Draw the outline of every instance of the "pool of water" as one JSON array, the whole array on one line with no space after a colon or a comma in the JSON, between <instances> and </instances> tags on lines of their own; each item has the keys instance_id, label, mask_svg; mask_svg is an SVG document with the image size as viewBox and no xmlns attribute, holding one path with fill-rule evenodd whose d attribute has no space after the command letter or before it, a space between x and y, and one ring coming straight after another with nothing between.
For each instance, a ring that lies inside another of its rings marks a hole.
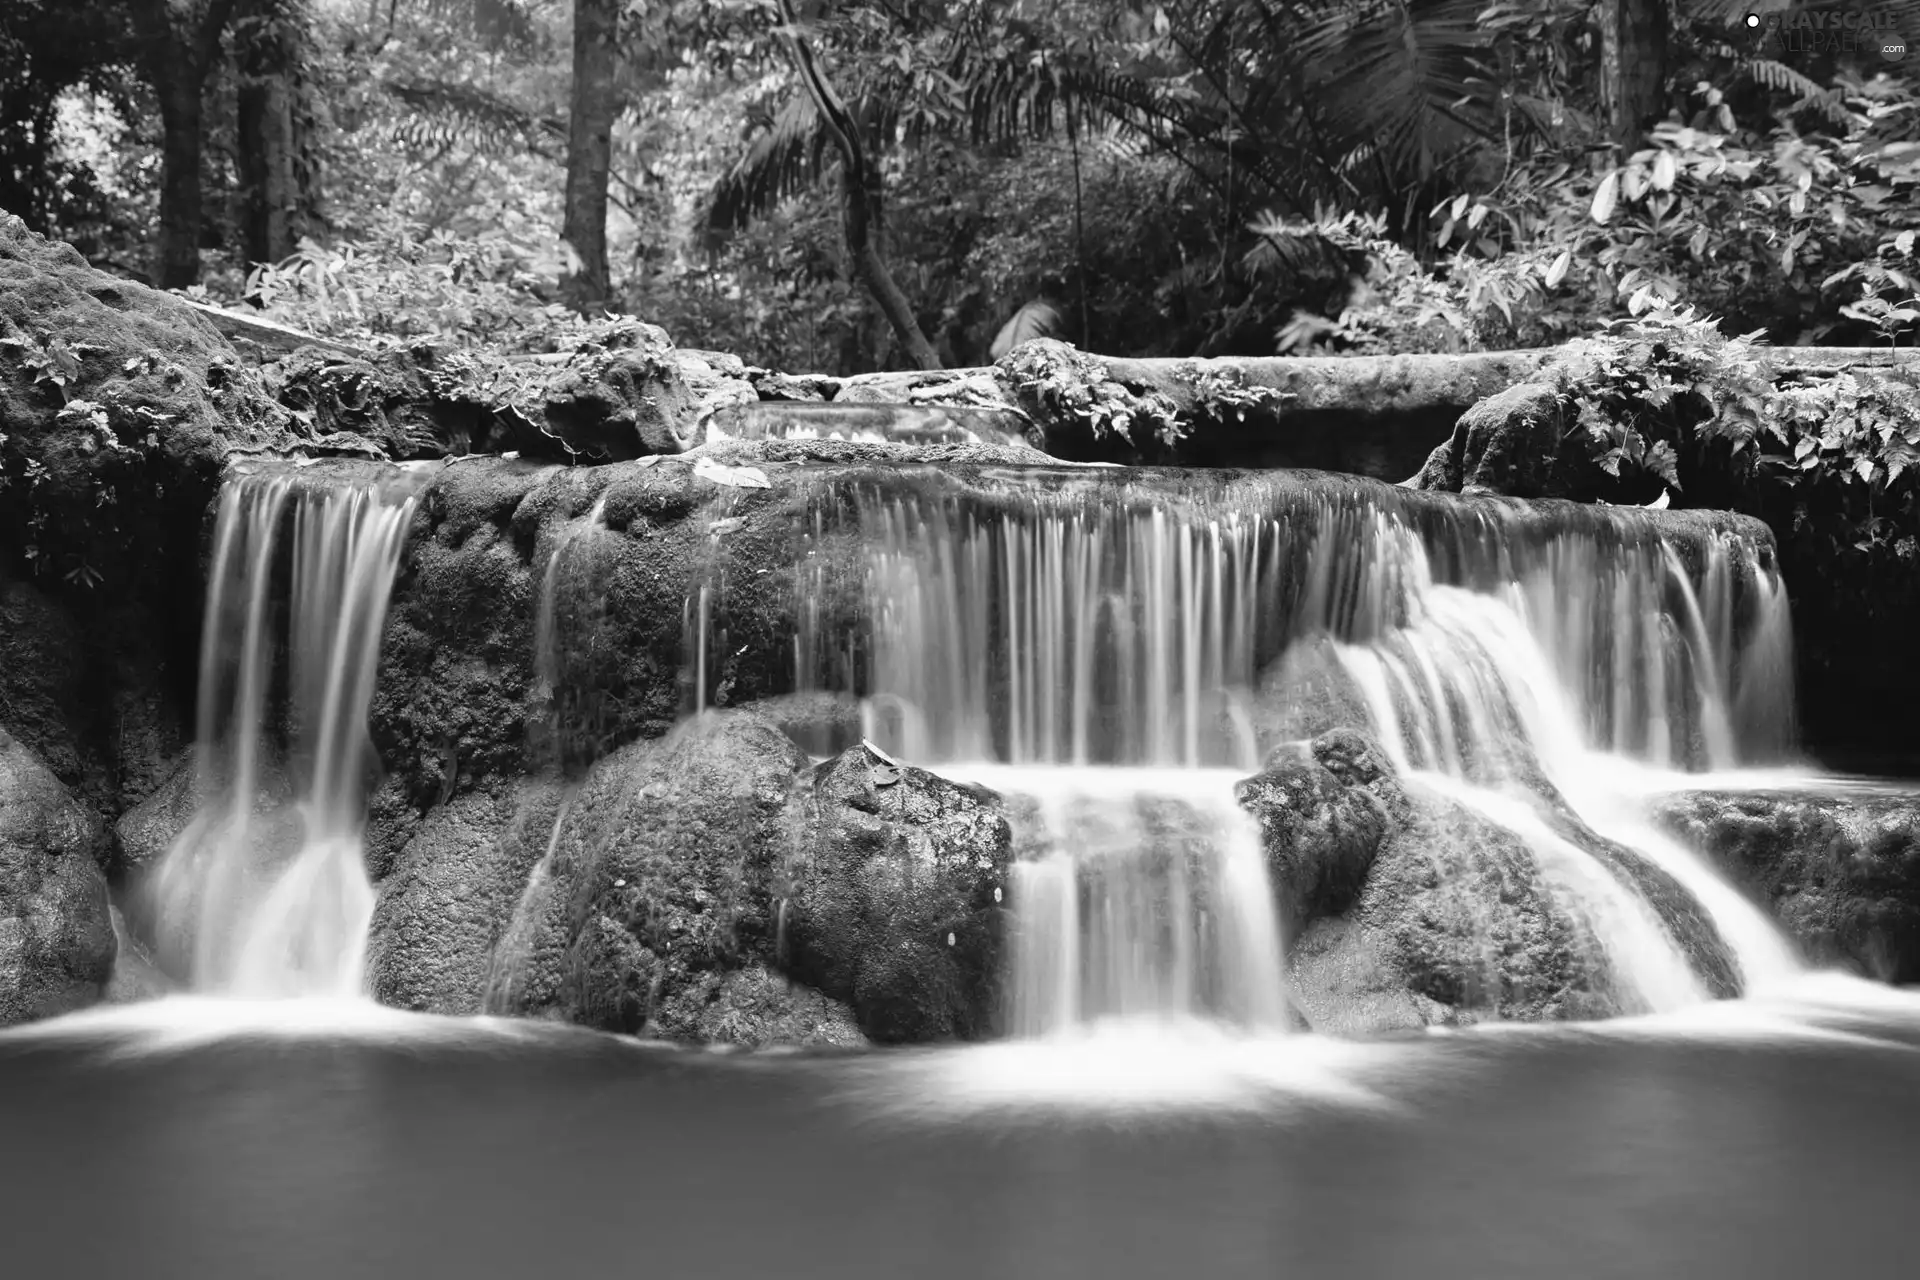
<instances>
[{"instance_id":1,"label":"pool of water","mask_svg":"<svg viewBox=\"0 0 1920 1280\"><path fill-rule=\"evenodd\" d=\"M1578 1027L1499 1027L1356 1044L1305 1036L1238 1041L1191 1026L1115 1027L1065 1043L825 1055L678 1051L545 1024L427 1018L355 1005L170 1001L98 1012L0 1035L0 1257L9 1276L270 1277L452 1276L1055 1277L1735 1277L1903 1274L1911 1265L1910 1220L1920 1185L1920 996L1828 976L1771 996L1657 1018Z\"/></svg>"}]
</instances>

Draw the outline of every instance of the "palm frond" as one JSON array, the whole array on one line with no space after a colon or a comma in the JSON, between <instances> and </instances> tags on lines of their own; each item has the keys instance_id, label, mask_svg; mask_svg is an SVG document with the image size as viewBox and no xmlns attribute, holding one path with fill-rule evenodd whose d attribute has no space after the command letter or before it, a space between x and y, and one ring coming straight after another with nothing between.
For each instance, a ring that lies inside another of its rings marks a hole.
<instances>
[{"instance_id":1,"label":"palm frond","mask_svg":"<svg viewBox=\"0 0 1920 1280\"><path fill-rule=\"evenodd\" d=\"M1296 36L1315 116L1335 147L1375 146L1391 170L1405 172L1499 134L1474 83L1481 78L1476 55L1486 44L1477 27L1481 0L1376 0L1360 7L1330 6L1320 10Z\"/></svg>"},{"instance_id":2,"label":"palm frond","mask_svg":"<svg viewBox=\"0 0 1920 1280\"><path fill-rule=\"evenodd\" d=\"M755 131L744 154L722 176L709 198L707 217L708 228L723 233L739 230L783 201L816 185L837 158L828 133L810 97L797 93Z\"/></svg>"},{"instance_id":3,"label":"palm frond","mask_svg":"<svg viewBox=\"0 0 1920 1280\"><path fill-rule=\"evenodd\" d=\"M381 85L388 95L412 109L391 128L396 139L413 148L442 147L462 142L487 149L521 145L550 159L568 135L565 123L557 117L542 116L502 95L472 84L416 77L384 79Z\"/></svg>"},{"instance_id":4,"label":"palm frond","mask_svg":"<svg viewBox=\"0 0 1920 1280\"><path fill-rule=\"evenodd\" d=\"M1743 64L1747 73L1756 83L1773 90L1798 94L1800 98L1787 109L1791 113L1807 110L1816 112L1835 124L1846 126L1851 120L1845 90L1839 87L1825 87L1793 68L1772 59L1758 58Z\"/></svg>"},{"instance_id":5,"label":"palm frond","mask_svg":"<svg viewBox=\"0 0 1920 1280\"><path fill-rule=\"evenodd\" d=\"M800 92L787 100L770 116L763 116L753 127L746 150L718 180L708 198L706 220L709 231L723 236L741 230L789 199L812 189L839 167L840 159L828 125L809 96ZM870 91L846 104L849 114L857 122L867 148L876 155L888 151L899 130L901 112L896 97ZM922 140L916 136L905 139L909 144Z\"/></svg>"}]
</instances>

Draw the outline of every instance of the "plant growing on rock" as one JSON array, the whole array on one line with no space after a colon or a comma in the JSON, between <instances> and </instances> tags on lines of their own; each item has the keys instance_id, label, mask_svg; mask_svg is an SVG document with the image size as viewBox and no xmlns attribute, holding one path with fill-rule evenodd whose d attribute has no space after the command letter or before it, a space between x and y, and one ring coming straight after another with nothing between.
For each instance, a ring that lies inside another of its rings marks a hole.
<instances>
[{"instance_id":1,"label":"plant growing on rock","mask_svg":"<svg viewBox=\"0 0 1920 1280\"><path fill-rule=\"evenodd\" d=\"M1037 422L1067 421L1087 424L1094 440L1113 437L1138 445L1153 441L1170 447L1187 433L1173 400L1158 391L1137 392L1112 379L1103 363L1057 340L1041 339L1021 345L1001 363L1014 382L1022 405Z\"/></svg>"},{"instance_id":2,"label":"plant growing on rock","mask_svg":"<svg viewBox=\"0 0 1920 1280\"><path fill-rule=\"evenodd\" d=\"M1546 372L1563 410L1562 460L1570 455L1592 468L1591 495L1641 502L1664 491L1691 506L1732 506L1767 518L1786 542L1811 549L1827 564L1859 563L1861 557L1913 562L1920 545L1920 378L1905 368L1795 366L1784 349L1764 359L1753 335L1729 339L1708 319L1660 307L1637 319L1618 322L1574 345Z\"/></svg>"},{"instance_id":3,"label":"plant growing on rock","mask_svg":"<svg viewBox=\"0 0 1920 1280\"><path fill-rule=\"evenodd\" d=\"M1748 452L1763 420L1768 384L1754 351L1755 334L1729 340L1710 319L1662 308L1638 319L1615 322L1595 337L1572 344L1549 374L1568 412L1568 421L1588 459L1605 475L1632 487L1635 481L1655 480L1677 493L1683 489L1682 460L1706 470L1704 452L1717 444L1727 447L1739 467L1752 463Z\"/></svg>"}]
</instances>

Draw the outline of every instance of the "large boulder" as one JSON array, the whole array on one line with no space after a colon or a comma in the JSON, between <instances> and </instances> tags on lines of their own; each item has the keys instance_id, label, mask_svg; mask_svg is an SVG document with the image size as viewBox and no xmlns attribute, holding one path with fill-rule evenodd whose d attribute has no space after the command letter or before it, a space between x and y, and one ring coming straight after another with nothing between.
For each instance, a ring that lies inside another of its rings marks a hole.
<instances>
[{"instance_id":1,"label":"large boulder","mask_svg":"<svg viewBox=\"0 0 1920 1280\"><path fill-rule=\"evenodd\" d=\"M537 772L557 762L579 768L636 739L657 738L698 705L730 706L793 690L793 570L812 481L797 469L741 472L675 459L570 469L485 458L446 466L426 485L394 592L371 717L373 737L409 803L421 810L484 778ZM860 544L850 538L832 540L831 578L851 582ZM538 634L544 611L551 630Z\"/></svg>"},{"instance_id":2,"label":"large boulder","mask_svg":"<svg viewBox=\"0 0 1920 1280\"><path fill-rule=\"evenodd\" d=\"M86 726L80 722L86 682L85 637L70 613L54 600L27 583L0 580L0 723L33 751L68 786L79 786L90 771Z\"/></svg>"},{"instance_id":3,"label":"large boulder","mask_svg":"<svg viewBox=\"0 0 1920 1280\"><path fill-rule=\"evenodd\" d=\"M192 540L229 451L284 448L298 442L301 424L281 409L221 336L185 301L94 270L71 246L32 234L18 219L0 213L0 421L0 548L46 562L61 575L86 569L115 583L142 584L182 539Z\"/></svg>"},{"instance_id":4,"label":"large boulder","mask_svg":"<svg viewBox=\"0 0 1920 1280\"><path fill-rule=\"evenodd\" d=\"M1561 395L1552 386L1532 382L1515 385L1477 404L1461 415L1444 457L1445 483L1434 486L1471 496L1493 494L1521 497L1573 496L1578 482L1563 473L1577 461L1561 453L1561 440L1567 429L1567 411Z\"/></svg>"},{"instance_id":5,"label":"large boulder","mask_svg":"<svg viewBox=\"0 0 1920 1280\"><path fill-rule=\"evenodd\" d=\"M109 814L120 812L152 791L165 776L186 737L180 655L185 648L140 600L95 598L72 601L30 582L8 581L0 571L0 723L29 745L61 780L92 807ZM130 635L144 638L141 646L124 643Z\"/></svg>"},{"instance_id":6,"label":"large boulder","mask_svg":"<svg viewBox=\"0 0 1920 1280\"><path fill-rule=\"evenodd\" d=\"M160 781L166 761L185 739L203 580L200 557L206 512L231 454L328 450L317 426L279 405L265 382L187 301L93 269L70 246L34 235L16 218L0 213L0 579L11 579L0 624L0 720L14 726L89 803L109 814L121 812Z\"/></svg>"},{"instance_id":7,"label":"large boulder","mask_svg":"<svg viewBox=\"0 0 1920 1280\"><path fill-rule=\"evenodd\" d=\"M1002 923L1013 831L996 794L897 763L862 742L816 768L803 807L805 826L783 874L782 956L789 973L852 1006L863 1030L874 1040L887 1043L979 1038L994 1032L999 1011Z\"/></svg>"},{"instance_id":8,"label":"large boulder","mask_svg":"<svg viewBox=\"0 0 1920 1280\"><path fill-rule=\"evenodd\" d=\"M112 846L106 830L24 745L0 729L0 1027L71 1011L98 1002L112 973L116 947L103 868Z\"/></svg>"},{"instance_id":9,"label":"large boulder","mask_svg":"<svg viewBox=\"0 0 1920 1280\"><path fill-rule=\"evenodd\" d=\"M1698 903L1671 877L1633 850L1593 834L1556 796L1513 792L1517 816L1510 819L1394 773L1377 746L1360 732L1341 728L1275 753L1264 772L1239 784L1238 799L1259 822L1290 948L1291 991L1299 1010L1314 1029L1338 1034L1367 1033L1486 1018L1529 1021L1596 1018L1638 1009L1637 998L1615 970L1579 900L1568 898L1565 865L1584 864L1590 876L1610 877L1646 904L1710 994L1733 995L1737 986L1731 957Z\"/></svg>"},{"instance_id":10,"label":"large boulder","mask_svg":"<svg viewBox=\"0 0 1920 1280\"><path fill-rule=\"evenodd\" d=\"M522 447L538 437L537 426L482 400L476 375L477 358L463 351L445 350L424 340L354 356L316 346L303 347L261 366L262 381L280 403L318 438L333 445L326 452L401 460Z\"/></svg>"},{"instance_id":11,"label":"large boulder","mask_svg":"<svg viewBox=\"0 0 1920 1280\"><path fill-rule=\"evenodd\" d=\"M1373 753L1373 745L1352 730L1337 730L1296 749L1279 751L1261 774L1241 782L1237 789L1238 802L1260 822L1270 878L1280 907L1283 938L1297 939L1307 921L1344 913L1354 905L1396 816L1388 806L1404 812L1404 799Z\"/></svg>"},{"instance_id":12,"label":"large boulder","mask_svg":"<svg viewBox=\"0 0 1920 1280\"><path fill-rule=\"evenodd\" d=\"M566 813L566 797L561 784L530 781L514 784L496 779L431 809L414 827L379 886L368 946L368 979L372 994L384 1004L424 1012L463 1015L485 1012L496 948L507 934L532 873L553 840L558 819Z\"/></svg>"},{"instance_id":13,"label":"large boulder","mask_svg":"<svg viewBox=\"0 0 1920 1280\"><path fill-rule=\"evenodd\" d=\"M546 430L556 446L545 455L580 462L624 461L649 455L680 453L697 443L695 428L706 405L684 377L680 363L670 357L671 345L664 332L653 326L638 326L631 346L593 353L573 361L544 388L543 410Z\"/></svg>"},{"instance_id":14,"label":"large boulder","mask_svg":"<svg viewBox=\"0 0 1920 1280\"><path fill-rule=\"evenodd\" d=\"M1594 940L1581 922L1558 903L1532 851L1521 837L1460 805L1435 796L1410 797L1402 821L1381 845L1362 890L1348 913L1311 922L1292 959L1292 992L1311 1026L1329 1030L1396 1030L1413 1011L1426 1023L1484 1019L1540 1021L1605 1017L1621 1011ZM1356 998L1396 1020L1370 1029L1353 1026Z\"/></svg>"},{"instance_id":15,"label":"large boulder","mask_svg":"<svg viewBox=\"0 0 1920 1280\"><path fill-rule=\"evenodd\" d=\"M450 798L458 781L519 774L525 765L539 584L534 562L543 522L534 519L515 525L514 516L534 484L539 468L489 461L446 468L422 495L390 603L370 717L374 739L403 796L418 810Z\"/></svg>"},{"instance_id":16,"label":"large boulder","mask_svg":"<svg viewBox=\"0 0 1920 1280\"><path fill-rule=\"evenodd\" d=\"M530 878L515 921L494 958L496 1007L507 1012L553 1017L611 1030L693 1040L734 1025L753 1038L785 1016L770 1008L768 985L734 975L763 967L775 949L778 914L772 886L795 827L794 788L806 758L778 728L749 712L711 712L683 724L664 740L636 743L618 750L591 768L551 839L544 866ZM802 1023L821 1006L801 992L788 1012ZM731 1021L723 1004L730 992L752 997ZM828 1018L818 1021L829 1041L841 1035Z\"/></svg>"},{"instance_id":17,"label":"large boulder","mask_svg":"<svg viewBox=\"0 0 1920 1280\"><path fill-rule=\"evenodd\" d=\"M1815 962L1840 965L1894 983L1920 982L1920 792L1889 789L1874 791L1725 792L1692 790L1662 797L1655 806L1655 820L1713 860L1734 882L1763 903Z\"/></svg>"}]
</instances>

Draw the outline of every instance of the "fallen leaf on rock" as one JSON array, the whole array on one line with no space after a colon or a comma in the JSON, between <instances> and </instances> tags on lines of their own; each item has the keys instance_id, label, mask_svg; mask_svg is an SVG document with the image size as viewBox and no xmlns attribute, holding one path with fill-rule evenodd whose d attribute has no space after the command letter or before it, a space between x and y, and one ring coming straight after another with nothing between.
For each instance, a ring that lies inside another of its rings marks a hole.
<instances>
[{"instance_id":1,"label":"fallen leaf on rock","mask_svg":"<svg viewBox=\"0 0 1920 1280\"><path fill-rule=\"evenodd\" d=\"M899 762L881 749L869 739L863 738L860 745L872 755L884 763L898 767Z\"/></svg>"},{"instance_id":2,"label":"fallen leaf on rock","mask_svg":"<svg viewBox=\"0 0 1920 1280\"><path fill-rule=\"evenodd\" d=\"M694 475L725 486L748 488L771 488L770 483L763 472L755 468L743 466L735 467L718 463L709 458L702 457L695 464Z\"/></svg>"}]
</instances>

